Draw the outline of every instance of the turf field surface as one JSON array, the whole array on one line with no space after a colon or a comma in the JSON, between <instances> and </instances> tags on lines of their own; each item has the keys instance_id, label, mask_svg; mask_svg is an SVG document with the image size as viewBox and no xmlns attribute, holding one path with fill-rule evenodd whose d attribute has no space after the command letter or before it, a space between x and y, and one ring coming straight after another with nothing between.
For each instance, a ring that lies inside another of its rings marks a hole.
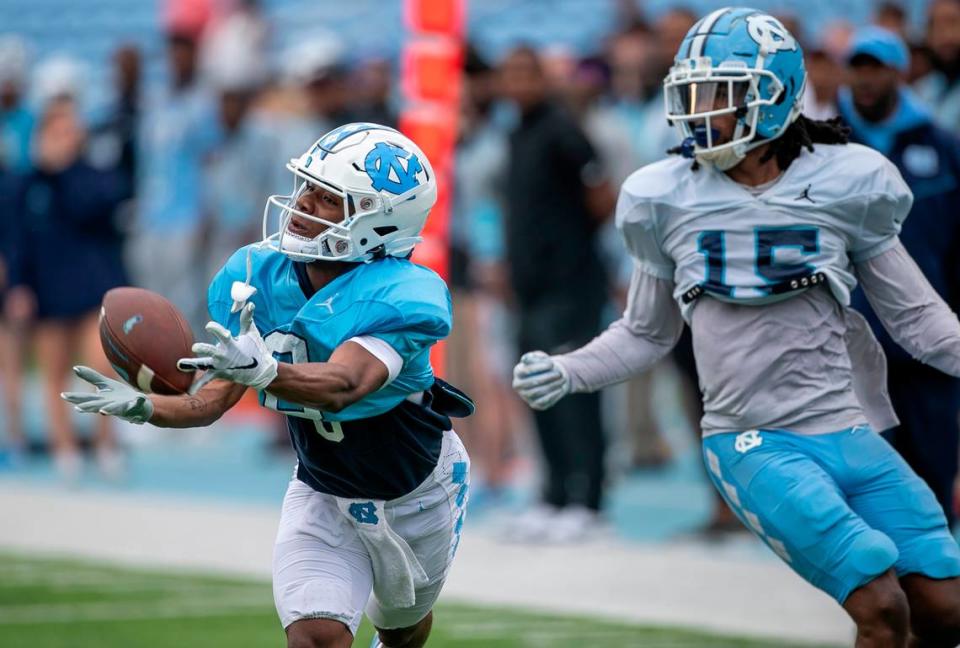
<instances>
[{"instance_id":1,"label":"turf field surface","mask_svg":"<svg viewBox=\"0 0 960 648\"><path fill-rule=\"evenodd\" d=\"M7 648L120 648L284 646L283 635L275 614L269 584L264 582L175 572L123 568L104 564L1 554L0 559L0 646ZM720 638L683 630L641 627L596 620L448 604L441 604L437 610L430 648L490 648L679 647L781 648L790 644L756 642L733 638ZM365 622L354 645L366 648L372 635L372 628Z\"/></svg>"}]
</instances>

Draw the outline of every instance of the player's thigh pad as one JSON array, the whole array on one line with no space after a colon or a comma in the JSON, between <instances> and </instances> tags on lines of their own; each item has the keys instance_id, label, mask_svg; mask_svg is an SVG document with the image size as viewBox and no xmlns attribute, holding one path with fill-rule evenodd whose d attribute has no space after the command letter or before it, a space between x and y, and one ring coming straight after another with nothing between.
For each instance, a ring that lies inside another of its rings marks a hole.
<instances>
[{"instance_id":1,"label":"player's thigh pad","mask_svg":"<svg viewBox=\"0 0 960 648\"><path fill-rule=\"evenodd\" d=\"M804 447L807 440L816 438L775 431L751 431L742 434L730 433L714 435L703 439L703 450L709 476L726 501L748 528L762 540L801 576L842 603L850 593L892 567L899 556L896 547L886 535L872 528L849 507L838 484Z\"/></svg>"},{"instance_id":2,"label":"player's thigh pad","mask_svg":"<svg viewBox=\"0 0 960 648\"><path fill-rule=\"evenodd\" d=\"M845 489L851 508L871 526L891 538L900 553L895 568L899 576L915 573L938 579L960 576L960 548L951 533L941 507L929 487L885 439L865 426L844 437L841 451L842 459L856 481Z\"/></svg>"},{"instance_id":3,"label":"player's thigh pad","mask_svg":"<svg viewBox=\"0 0 960 648\"><path fill-rule=\"evenodd\" d=\"M342 622L355 634L361 622L363 609L372 590L373 576L370 558L355 529L341 513L333 497L316 491L294 478L290 483L285 497L273 557L273 589L276 608L284 628L301 619L327 618Z\"/></svg>"},{"instance_id":4,"label":"player's thigh pad","mask_svg":"<svg viewBox=\"0 0 960 648\"><path fill-rule=\"evenodd\" d=\"M394 629L411 627L424 618L431 610L439 595L459 545L468 501L470 460L462 443L454 432L447 431L443 440L440 459L433 473L416 489L409 494L386 503L387 519L392 528L408 543L427 575L429 582L415 591L416 599L413 606L406 608L393 607L389 601L381 601L372 595L366 609L367 615L377 628Z\"/></svg>"}]
</instances>

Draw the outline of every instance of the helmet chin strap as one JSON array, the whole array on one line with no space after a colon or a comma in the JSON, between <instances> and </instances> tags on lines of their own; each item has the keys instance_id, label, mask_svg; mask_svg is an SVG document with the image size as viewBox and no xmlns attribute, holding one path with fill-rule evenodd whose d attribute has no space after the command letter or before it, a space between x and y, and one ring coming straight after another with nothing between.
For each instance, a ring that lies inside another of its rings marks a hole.
<instances>
[{"instance_id":1,"label":"helmet chin strap","mask_svg":"<svg viewBox=\"0 0 960 648\"><path fill-rule=\"evenodd\" d=\"M696 159L703 164L708 164L720 171L725 171L734 167L742 161L747 153L744 146L734 146L716 151L696 152Z\"/></svg>"},{"instance_id":2,"label":"helmet chin strap","mask_svg":"<svg viewBox=\"0 0 960 648\"><path fill-rule=\"evenodd\" d=\"M749 151L769 141L765 139L758 139L754 133L753 140L746 142L742 142L716 150L700 151L694 147L693 154L700 163L710 165L720 171L726 171L733 168L743 160ZM694 142L700 146L706 146L706 126L700 126L694 130ZM745 116L740 116L732 137L733 141L739 139L743 136L743 129L748 126L743 120ZM716 129L712 129L711 141L715 141L719 134Z\"/></svg>"},{"instance_id":3,"label":"helmet chin strap","mask_svg":"<svg viewBox=\"0 0 960 648\"><path fill-rule=\"evenodd\" d=\"M696 160L701 164L712 166L721 171L725 171L737 165L745 156L746 151L742 145L718 150L701 151L697 149L698 138L688 137L683 140L678 150L683 157Z\"/></svg>"},{"instance_id":4,"label":"helmet chin strap","mask_svg":"<svg viewBox=\"0 0 960 648\"><path fill-rule=\"evenodd\" d=\"M306 238L286 231L281 234L280 242L280 251L292 257L299 257L295 260L308 261L314 261L319 254L320 248L317 238Z\"/></svg>"},{"instance_id":5,"label":"helmet chin strap","mask_svg":"<svg viewBox=\"0 0 960 648\"><path fill-rule=\"evenodd\" d=\"M734 167L742 161L750 151L772 141L771 139L756 138L756 136L752 141L739 144L734 146L716 151L700 152L695 153L697 160L703 163L709 164L721 171L725 171Z\"/></svg>"}]
</instances>

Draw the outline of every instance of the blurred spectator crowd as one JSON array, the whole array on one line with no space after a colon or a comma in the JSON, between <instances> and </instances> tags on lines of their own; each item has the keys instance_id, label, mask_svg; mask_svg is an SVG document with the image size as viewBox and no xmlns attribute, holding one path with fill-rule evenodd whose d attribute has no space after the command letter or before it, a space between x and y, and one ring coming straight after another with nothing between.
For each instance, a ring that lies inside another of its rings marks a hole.
<instances>
[{"instance_id":1,"label":"blurred spectator crowd","mask_svg":"<svg viewBox=\"0 0 960 648\"><path fill-rule=\"evenodd\" d=\"M161 18L168 72L160 85L143 83L144 55L136 42L122 44L112 53L110 101L92 108L86 104L85 69L78 61L58 56L35 58L30 43L13 33L0 37L0 285L3 291L2 348L6 444L12 456L26 448L21 412L23 367L35 361L43 378L49 446L60 472L69 479L82 468L70 414L59 397L77 360L106 370L96 326L100 298L111 287L131 283L162 293L180 307L198 332L206 321L205 297L208 280L235 248L260 239L261 216L267 195L290 192L283 164L338 124L363 120L396 126L400 101L397 62L382 55L354 56L335 33L319 28L304 42L283 43L282 66L267 66L278 37L256 0L225 2L168 2ZM499 498L525 466L526 449L538 439L545 464L543 504L512 532L521 539L572 540L601 527L604 489L613 473L664 465L672 459L652 395L659 376L669 373L683 386L680 402L694 432L699 419L699 397L689 341L680 343L675 359L603 397L576 396L560 414L531 416L510 391L510 370L521 353L537 347L556 353L585 343L622 310L632 266L611 224L617 187L633 170L661 159L679 142L664 118L661 82L684 35L699 17L681 3L647 17L634 2L622 2L614 30L586 56L563 45L520 45L494 59L467 45L449 242L456 325L448 346L446 376L478 400L477 415L458 424L477 466L478 498ZM901 75L919 105L944 129L960 136L960 0L932 0L923 31L910 30L906 12L895 3L877 4L873 22L901 38L910 52ZM809 75L805 113L820 120L838 115L850 78L850 43L857 26L838 20L815 33L805 33L793 13L779 16L804 47ZM99 418L94 442L96 462L108 476L122 471L122 460L106 417ZM719 509L711 528L724 529L733 522Z\"/></svg>"}]
</instances>

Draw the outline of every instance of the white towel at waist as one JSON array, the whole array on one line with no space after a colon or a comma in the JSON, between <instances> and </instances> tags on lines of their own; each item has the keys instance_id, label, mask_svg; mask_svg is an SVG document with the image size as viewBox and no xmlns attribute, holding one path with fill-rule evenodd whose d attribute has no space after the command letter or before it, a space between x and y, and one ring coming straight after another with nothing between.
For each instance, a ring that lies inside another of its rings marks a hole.
<instances>
[{"instance_id":1,"label":"white towel at waist","mask_svg":"<svg viewBox=\"0 0 960 648\"><path fill-rule=\"evenodd\" d=\"M352 523L371 558L374 575L374 592L378 600L400 608L412 607L415 602L415 590L427 584L428 577L413 551L403 538L390 527L386 519L385 502L381 500L355 499L336 497L338 507L343 516Z\"/></svg>"}]
</instances>

